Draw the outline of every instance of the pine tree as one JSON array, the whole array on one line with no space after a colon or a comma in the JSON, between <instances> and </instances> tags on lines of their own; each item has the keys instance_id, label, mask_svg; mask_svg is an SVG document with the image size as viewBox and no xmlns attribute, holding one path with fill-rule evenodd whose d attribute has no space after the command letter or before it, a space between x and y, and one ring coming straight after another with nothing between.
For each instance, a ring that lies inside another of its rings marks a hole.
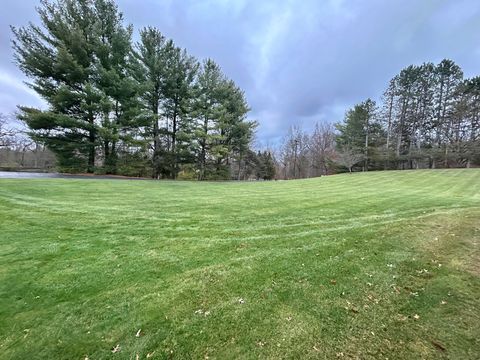
<instances>
[{"instance_id":1,"label":"pine tree","mask_svg":"<svg viewBox=\"0 0 480 360\"><path fill-rule=\"evenodd\" d=\"M42 142L57 154L60 166L80 170L93 171L97 163L97 147L101 146L105 166L108 172L115 172L118 147L119 143L128 144L132 141L139 126L137 115L138 107L136 101L137 86L131 75L131 43L132 27L123 25L123 17L114 2L109 0L59 0L55 2L43 1L38 11L43 26L30 25L23 28L12 28L15 39L13 43L15 58L19 66L32 81L31 87L49 103L49 109L45 111L20 106L20 118L25 121L31 130L31 136L38 141Z\"/></svg>"},{"instance_id":2,"label":"pine tree","mask_svg":"<svg viewBox=\"0 0 480 360\"><path fill-rule=\"evenodd\" d=\"M217 173L228 172L230 159L235 154L249 147L253 137L254 130L258 123L245 120L249 109L244 93L235 84L232 80L222 82L221 91L221 111L218 126L218 136L216 139L216 148L218 152L216 159L216 169Z\"/></svg>"},{"instance_id":3,"label":"pine tree","mask_svg":"<svg viewBox=\"0 0 480 360\"><path fill-rule=\"evenodd\" d=\"M38 9L42 26L38 26L31 23L26 27L12 29L14 36L13 45L15 60L19 67L31 80L30 86L49 104L49 109L44 111L20 105L20 119L24 120L31 130L32 138L45 144L56 153L60 165L64 167L72 167L82 170L93 171L95 164L95 148L98 142L98 128L96 120L102 111L101 105L102 93L95 88L95 78L96 60L95 56L96 38L96 25L98 20L93 0L60 0L54 3L43 1Z\"/></svg>"},{"instance_id":4,"label":"pine tree","mask_svg":"<svg viewBox=\"0 0 480 360\"><path fill-rule=\"evenodd\" d=\"M363 167L364 171L368 170L369 160L372 150L378 146L383 136L380 123L378 121L376 113L376 103L369 98L365 101L356 105L346 113L344 122L336 125L337 130L339 131L336 141L340 149L344 148L348 148L348 153L352 153L363 154L362 158L364 162Z\"/></svg>"},{"instance_id":5,"label":"pine tree","mask_svg":"<svg viewBox=\"0 0 480 360\"><path fill-rule=\"evenodd\" d=\"M452 118L452 113L454 108L456 89L463 79L463 73L458 65L456 65L452 60L444 59L436 66L435 71L437 79L437 85L435 101L435 110L436 114L434 122L436 131L434 146L438 148L443 145L443 154L444 166L448 167L448 147ZM433 162L433 167L435 167L435 159Z\"/></svg>"},{"instance_id":6,"label":"pine tree","mask_svg":"<svg viewBox=\"0 0 480 360\"><path fill-rule=\"evenodd\" d=\"M472 163L480 163L480 76L465 80L458 89L459 93L459 99L457 103L457 116L455 134L455 141L460 160L465 163L465 167L470 167Z\"/></svg>"},{"instance_id":7,"label":"pine tree","mask_svg":"<svg viewBox=\"0 0 480 360\"><path fill-rule=\"evenodd\" d=\"M275 178L276 172L275 162L274 161L271 153L266 151L265 151L263 155L264 159L264 164L265 170L263 178L265 180L271 180Z\"/></svg>"},{"instance_id":8,"label":"pine tree","mask_svg":"<svg viewBox=\"0 0 480 360\"><path fill-rule=\"evenodd\" d=\"M243 157L243 175L242 179L244 180L248 180L251 176L256 175L256 173L258 165L258 161L256 153L250 149L247 149ZM237 179L240 180L240 177Z\"/></svg>"},{"instance_id":9,"label":"pine tree","mask_svg":"<svg viewBox=\"0 0 480 360\"><path fill-rule=\"evenodd\" d=\"M266 164L264 155L262 152L258 151L256 154L256 162L255 175L257 180L264 179L266 175Z\"/></svg>"},{"instance_id":10,"label":"pine tree","mask_svg":"<svg viewBox=\"0 0 480 360\"><path fill-rule=\"evenodd\" d=\"M193 120L190 114L191 110L194 93L193 83L196 77L199 66L197 60L193 57L188 55L186 51L176 47L172 41L168 41L165 48L165 58L164 79L162 89L162 104L163 112L166 122L165 132L168 137L167 141L169 157L169 162L167 166L170 176L175 179L179 171L179 163L186 163L190 161L190 148L191 138L193 131Z\"/></svg>"},{"instance_id":11,"label":"pine tree","mask_svg":"<svg viewBox=\"0 0 480 360\"><path fill-rule=\"evenodd\" d=\"M161 157L162 151L160 125L160 101L163 100L163 91L165 80L166 46L166 42L165 38L158 29L152 27L148 27L140 30L140 40L136 45L136 49L134 55L138 62L138 67L135 76L140 85L140 95L142 102L142 115L146 120L147 123L145 136L147 141L152 141L152 158L153 178L159 178L161 173Z\"/></svg>"},{"instance_id":12,"label":"pine tree","mask_svg":"<svg viewBox=\"0 0 480 360\"><path fill-rule=\"evenodd\" d=\"M198 78L196 86L196 93L194 107L194 113L198 122L195 132L195 136L198 142L197 150L198 176L199 181L205 179L211 171L211 165L210 158L215 158L221 154L224 150L218 143L219 137L219 121L221 114L221 88L225 78L219 66L213 60L209 59L203 62Z\"/></svg>"},{"instance_id":13,"label":"pine tree","mask_svg":"<svg viewBox=\"0 0 480 360\"><path fill-rule=\"evenodd\" d=\"M135 68L131 45L132 26L123 27L123 17L113 2L96 1L96 9L98 21L95 28L98 35L95 50L97 59L95 76L97 87L103 92L102 105L103 114L101 122L100 136L103 144L104 165L107 173L116 173L118 153L120 142L126 148L130 145L134 145L138 143L139 128L145 125L138 116L139 108L138 96L139 86L133 77L133 73Z\"/></svg>"}]
</instances>

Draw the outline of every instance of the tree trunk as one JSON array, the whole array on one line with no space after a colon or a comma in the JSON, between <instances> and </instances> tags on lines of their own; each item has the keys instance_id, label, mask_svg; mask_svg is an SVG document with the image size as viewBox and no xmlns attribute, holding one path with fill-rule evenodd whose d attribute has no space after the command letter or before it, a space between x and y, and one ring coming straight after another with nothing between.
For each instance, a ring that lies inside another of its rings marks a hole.
<instances>
[{"instance_id":1,"label":"tree trunk","mask_svg":"<svg viewBox=\"0 0 480 360\"><path fill-rule=\"evenodd\" d=\"M393 108L394 95L392 94L390 98L389 108L388 117L387 131L386 146L386 150L384 168L386 171L388 167L388 165L389 149L390 145L390 140L391 124Z\"/></svg>"},{"instance_id":2,"label":"tree trunk","mask_svg":"<svg viewBox=\"0 0 480 360\"><path fill-rule=\"evenodd\" d=\"M153 126L153 154L152 158L153 166L153 172L152 176L154 179L158 179L159 177L158 161L160 148L159 134L158 113L158 102L153 102L152 104L152 108L154 117Z\"/></svg>"},{"instance_id":3,"label":"tree trunk","mask_svg":"<svg viewBox=\"0 0 480 360\"><path fill-rule=\"evenodd\" d=\"M365 143L364 158L365 156L364 163L364 171L368 171L368 152L369 134L369 120L367 116L366 127Z\"/></svg>"},{"instance_id":4,"label":"tree trunk","mask_svg":"<svg viewBox=\"0 0 480 360\"><path fill-rule=\"evenodd\" d=\"M206 162L206 147L208 131L208 118L204 116L203 131L204 139L200 142L201 144L200 166L199 180L203 180L205 178Z\"/></svg>"},{"instance_id":5,"label":"tree trunk","mask_svg":"<svg viewBox=\"0 0 480 360\"><path fill-rule=\"evenodd\" d=\"M446 142L445 146L444 157L444 168L448 168L448 145Z\"/></svg>"},{"instance_id":6,"label":"tree trunk","mask_svg":"<svg viewBox=\"0 0 480 360\"><path fill-rule=\"evenodd\" d=\"M110 156L109 142L106 139L104 142L104 166L107 166L109 164Z\"/></svg>"},{"instance_id":7,"label":"tree trunk","mask_svg":"<svg viewBox=\"0 0 480 360\"><path fill-rule=\"evenodd\" d=\"M176 142L177 122L177 101L175 104L172 122L172 146L171 150L173 157L173 168L172 175L173 179L177 179L177 170L178 172L177 165L178 167L177 161Z\"/></svg>"},{"instance_id":8,"label":"tree trunk","mask_svg":"<svg viewBox=\"0 0 480 360\"><path fill-rule=\"evenodd\" d=\"M240 150L239 155L238 171L237 180L239 181L241 178L241 167L242 157L242 153Z\"/></svg>"},{"instance_id":9,"label":"tree trunk","mask_svg":"<svg viewBox=\"0 0 480 360\"><path fill-rule=\"evenodd\" d=\"M94 130L90 130L89 133L89 143L88 162L88 167L87 172L92 173L93 173L95 165L95 134Z\"/></svg>"}]
</instances>

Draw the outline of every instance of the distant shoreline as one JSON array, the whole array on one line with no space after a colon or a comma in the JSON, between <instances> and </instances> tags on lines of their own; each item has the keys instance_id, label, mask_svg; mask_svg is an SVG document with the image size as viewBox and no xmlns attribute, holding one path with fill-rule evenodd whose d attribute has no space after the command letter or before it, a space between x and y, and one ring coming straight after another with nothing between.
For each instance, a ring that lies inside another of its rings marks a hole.
<instances>
[{"instance_id":1,"label":"distant shoreline","mask_svg":"<svg viewBox=\"0 0 480 360\"><path fill-rule=\"evenodd\" d=\"M31 171L27 170L19 171L8 171L0 170L0 179L40 179L44 178L83 179L104 179L127 180L152 180L151 178L139 177L131 177L119 175L100 175L84 173L76 173L72 174L66 173L49 172Z\"/></svg>"}]
</instances>

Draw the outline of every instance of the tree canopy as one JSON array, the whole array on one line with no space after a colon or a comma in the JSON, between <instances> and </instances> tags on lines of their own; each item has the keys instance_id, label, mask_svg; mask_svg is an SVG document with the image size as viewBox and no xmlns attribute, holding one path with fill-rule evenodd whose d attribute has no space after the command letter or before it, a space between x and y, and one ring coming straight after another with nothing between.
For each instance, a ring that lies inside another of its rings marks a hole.
<instances>
[{"instance_id":1,"label":"tree canopy","mask_svg":"<svg viewBox=\"0 0 480 360\"><path fill-rule=\"evenodd\" d=\"M21 105L19 117L28 125L32 139L44 144L56 154L60 166L63 170L113 173L172 178L182 177L203 179L216 178L227 179L233 177L232 166L250 147L257 123L246 119L249 108L243 91L229 78L211 58L201 62L176 45L173 40L166 39L158 29L150 26L140 30L140 41L132 43L133 26L125 24L121 13L113 0L58 0L42 1L38 11L42 25L31 24L18 28L12 27L15 61L30 80L30 85L48 104L48 110L41 110Z\"/></svg>"}]
</instances>

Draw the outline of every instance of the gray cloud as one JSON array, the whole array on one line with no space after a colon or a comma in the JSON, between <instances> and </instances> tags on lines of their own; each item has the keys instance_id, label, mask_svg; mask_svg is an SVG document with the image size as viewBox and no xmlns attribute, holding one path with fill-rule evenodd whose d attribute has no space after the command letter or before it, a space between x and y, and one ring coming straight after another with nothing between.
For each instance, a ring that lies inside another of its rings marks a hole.
<instances>
[{"instance_id":1,"label":"gray cloud","mask_svg":"<svg viewBox=\"0 0 480 360\"><path fill-rule=\"evenodd\" d=\"M128 22L133 24L136 30L148 25L156 26L167 36L199 58L211 57L221 65L227 75L233 79L244 89L252 110L250 116L260 122L258 134L261 142L274 141L283 135L291 124L300 123L306 128L312 127L315 121L339 121L348 107L368 97L379 98L389 79L405 66L430 61L437 62L446 57L454 60L464 69L466 77L480 74L480 44L477 39L480 28L480 3L476 0L398 0L394 1L374 0L285 1L221 0L154 1L118 0L118 4ZM36 19L34 8L38 1L25 0L3 4L0 16L0 50L3 55L0 59L0 112L12 112L17 104L40 106L42 102L22 83L25 79L12 63L8 24L21 25Z\"/></svg>"}]
</instances>

